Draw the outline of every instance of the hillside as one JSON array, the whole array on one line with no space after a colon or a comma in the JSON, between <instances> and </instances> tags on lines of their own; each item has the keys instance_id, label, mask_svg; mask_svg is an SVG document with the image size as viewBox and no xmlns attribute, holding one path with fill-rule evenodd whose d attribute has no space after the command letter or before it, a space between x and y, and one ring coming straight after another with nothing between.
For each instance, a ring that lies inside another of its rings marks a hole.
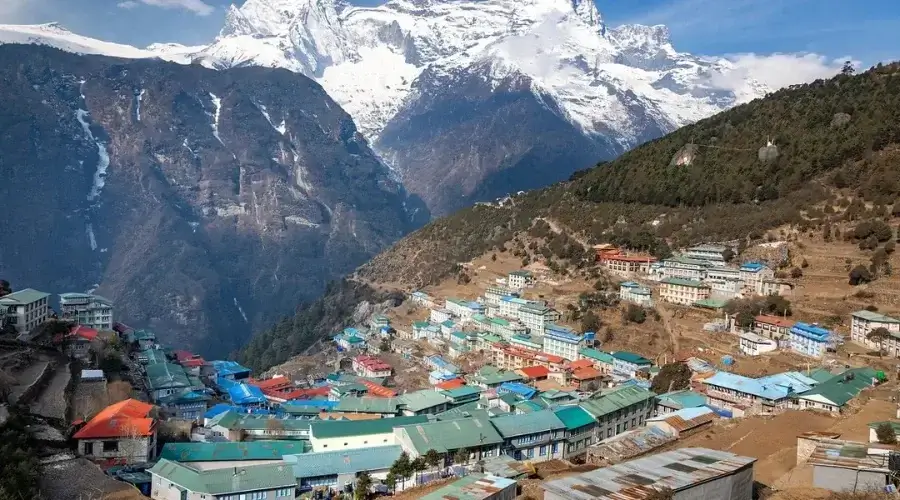
<instances>
[{"instance_id":1,"label":"hillside","mask_svg":"<svg viewBox=\"0 0 900 500\"><path fill-rule=\"evenodd\" d=\"M767 230L784 226L800 232L816 231L836 220L850 221L883 216L900 194L900 172L896 167L900 154L900 63L877 67L857 76L846 75L786 89L686 127L588 171L576 173L569 181L495 202L479 205L437 220L405 238L357 270L338 290L348 287L373 287L372 293L424 287L458 272L461 264L489 252L512 252L521 257L535 258L538 252L525 247L523 235L545 232L548 225L561 233L547 237L545 254L536 257L571 267L584 265L584 244L610 242L663 255L673 248L704 241L743 240L745 245L763 240ZM286 360L292 353L268 348L275 339L287 335L295 345L306 347L337 325L317 325L323 329L299 328L265 332L252 340L241 359L267 367L269 361ZM322 298L299 314L307 314L325 302L334 303L335 296ZM777 146L776 159L770 149L760 152L769 140ZM550 224L536 224L535 219L543 219ZM356 304L342 306L352 312Z\"/></svg>"}]
</instances>

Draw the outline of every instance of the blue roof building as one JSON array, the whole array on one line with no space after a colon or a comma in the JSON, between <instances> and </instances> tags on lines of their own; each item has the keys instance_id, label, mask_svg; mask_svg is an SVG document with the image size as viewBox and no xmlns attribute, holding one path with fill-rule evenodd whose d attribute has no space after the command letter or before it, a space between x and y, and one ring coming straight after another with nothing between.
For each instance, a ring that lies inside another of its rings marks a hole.
<instances>
[{"instance_id":1,"label":"blue roof building","mask_svg":"<svg viewBox=\"0 0 900 500\"><path fill-rule=\"evenodd\" d=\"M496 393L500 395L510 393L515 394L527 400L532 398L538 391L534 388L525 384L517 382L503 382L498 388Z\"/></svg>"},{"instance_id":2,"label":"blue roof building","mask_svg":"<svg viewBox=\"0 0 900 500\"><path fill-rule=\"evenodd\" d=\"M230 380L240 380L248 378L250 376L251 370L234 361L226 360L216 360L210 362L216 372L218 377Z\"/></svg>"},{"instance_id":3,"label":"blue roof building","mask_svg":"<svg viewBox=\"0 0 900 500\"><path fill-rule=\"evenodd\" d=\"M230 399L235 404L243 406L266 404L266 399L262 391L258 387L247 384L240 383L232 386L227 391Z\"/></svg>"},{"instance_id":4,"label":"blue roof building","mask_svg":"<svg viewBox=\"0 0 900 500\"><path fill-rule=\"evenodd\" d=\"M710 406L730 410L739 409L747 413L771 413L787 407L790 398L799 393L808 390L816 381L797 372L788 372L755 379L735 374L720 371L702 382L707 385L707 401Z\"/></svg>"},{"instance_id":5,"label":"blue roof building","mask_svg":"<svg viewBox=\"0 0 900 500\"><path fill-rule=\"evenodd\" d=\"M823 357L828 348L834 341L834 335L832 331L815 325L811 325L803 322L797 322L789 331L789 338L791 345L791 349L800 354L817 358Z\"/></svg>"},{"instance_id":6,"label":"blue roof building","mask_svg":"<svg viewBox=\"0 0 900 500\"><path fill-rule=\"evenodd\" d=\"M740 265L740 271L747 272L757 272L761 271L767 267L765 264L758 262L748 262Z\"/></svg>"}]
</instances>

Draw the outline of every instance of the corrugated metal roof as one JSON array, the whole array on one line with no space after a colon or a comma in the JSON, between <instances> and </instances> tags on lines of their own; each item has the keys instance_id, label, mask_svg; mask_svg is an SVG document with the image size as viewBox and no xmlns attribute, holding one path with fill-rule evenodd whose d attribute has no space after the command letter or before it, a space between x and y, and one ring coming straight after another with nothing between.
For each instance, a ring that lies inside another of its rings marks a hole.
<instances>
[{"instance_id":1,"label":"corrugated metal roof","mask_svg":"<svg viewBox=\"0 0 900 500\"><path fill-rule=\"evenodd\" d=\"M580 407L576 405L572 405L555 410L556 415L568 430L573 430L596 423L596 421L590 414Z\"/></svg>"},{"instance_id":2,"label":"corrugated metal roof","mask_svg":"<svg viewBox=\"0 0 900 500\"><path fill-rule=\"evenodd\" d=\"M702 448L686 448L649 456L545 483L544 489L571 500L583 500L612 499L621 500L646 498L653 488L669 488L677 492L699 483L732 474L754 463L756 458L739 456L728 452Z\"/></svg>"},{"instance_id":3,"label":"corrugated metal roof","mask_svg":"<svg viewBox=\"0 0 900 500\"><path fill-rule=\"evenodd\" d=\"M538 433L548 432L565 428L565 424L559 419L553 411L549 410L542 410L524 414L517 414L501 416L491 419L491 422L503 437L508 439L512 437Z\"/></svg>"},{"instance_id":4,"label":"corrugated metal roof","mask_svg":"<svg viewBox=\"0 0 900 500\"><path fill-rule=\"evenodd\" d=\"M284 460L291 466L295 479L319 477L341 474L353 474L364 471L371 471L387 469L398 459L403 449L399 446L378 446L361 449L343 450L309 453L298 455L285 455Z\"/></svg>"},{"instance_id":5,"label":"corrugated metal roof","mask_svg":"<svg viewBox=\"0 0 900 500\"><path fill-rule=\"evenodd\" d=\"M399 427L397 432L402 432L406 434L418 453L423 454L430 449L442 453L463 448L469 448L502 443L503 439L488 419L472 417L426 423Z\"/></svg>"},{"instance_id":6,"label":"corrugated metal roof","mask_svg":"<svg viewBox=\"0 0 900 500\"><path fill-rule=\"evenodd\" d=\"M357 436L388 433L392 432L393 428L401 426L427 422L428 418L424 416L398 417L366 420L348 421L331 421L313 422L310 426L312 436L316 438L329 438L349 436Z\"/></svg>"},{"instance_id":7,"label":"corrugated metal roof","mask_svg":"<svg viewBox=\"0 0 900 500\"><path fill-rule=\"evenodd\" d=\"M863 443L831 439L825 439L818 442L808 461L811 465L827 466L884 472L888 472L888 455L895 447L870 443Z\"/></svg>"},{"instance_id":8,"label":"corrugated metal roof","mask_svg":"<svg viewBox=\"0 0 900 500\"><path fill-rule=\"evenodd\" d=\"M200 442L178 443L167 443L160 453L160 458L181 462L214 461L265 460L281 460L284 455L305 453L309 449L309 445L302 441L274 440L273 441L227 442L205 443Z\"/></svg>"},{"instance_id":9,"label":"corrugated metal roof","mask_svg":"<svg viewBox=\"0 0 900 500\"><path fill-rule=\"evenodd\" d=\"M647 400L656 397L654 393L641 387L634 385L621 386L610 391L579 403L580 406L596 418L600 417L624 408L641 403Z\"/></svg>"},{"instance_id":10,"label":"corrugated metal roof","mask_svg":"<svg viewBox=\"0 0 900 500\"><path fill-rule=\"evenodd\" d=\"M663 415L647 419L647 422L664 421L675 429L676 431L681 432L692 429L712 421L717 418L717 414L707 407L698 407L694 408L687 408Z\"/></svg>"},{"instance_id":11,"label":"corrugated metal roof","mask_svg":"<svg viewBox=\"0 0 900 500\"><path fill-rule=\"evenodd\" d=\"M217 495L247 492L290 487L296 486L296 481L290 467L282 463L239 467L235 470L231 468L203 470L198 470L186 465L164 459L162 459L151 468L149 472L193 492Z\"/></svg>"},{"instance_id":12,"label":"corrugated metal roof","mask_svg":"<svg viewBox=\"0 0 900 500\"><path fill-rule=\"evenodd\" d=\"M421 497L420 500L482 500L493 498L498 493L504 490L509 489L515 490L516 481L511 479L501 477L487 476L483 474L471 474L456 480L434 492L428 494Z\"/></svg>"}]
</instances>

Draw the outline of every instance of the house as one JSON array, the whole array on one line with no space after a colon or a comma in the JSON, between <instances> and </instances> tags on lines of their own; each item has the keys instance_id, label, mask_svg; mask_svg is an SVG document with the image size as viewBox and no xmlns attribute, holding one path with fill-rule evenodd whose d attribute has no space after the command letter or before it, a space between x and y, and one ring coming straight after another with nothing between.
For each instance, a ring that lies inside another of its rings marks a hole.
<instances>
[{"instance_id":1,"label":"house","mask_svg":"<svg viewBox=\"0 0 900 500\"><path fill-rule=\"evenodd\" d=\"M835 376L796 396L797 402L800 409L810 409L823 410L838 414L842 412L848 402L855 398L864 390L875 386L885 379L884 373L867 367L847 370L839 375Z\"/></svg>"},{"instance_id":2,"label":"house","mask_svg":"<svg viewBox=\"0 0 900 500\"><path fill-rule=\"evenodd\" d=\"M444 463L449 464L457 461L456 453L462 450L469 451L469 460L478 460L484 458L500 456L503 439L489 419L482 417L470 417L439 421L396 427L394 431L398 442L412 459L424 455L432 449L444 456Z\"/></svg>"},{"instance_id":3,"label":"house","mask_svg":"<svg viewBox=\"0 0 900 500\"><path fill-rule=\"evenodd\" d=\"M457 325L451 320L447 320L439 324L441 336L444 340L449 340L452 333L457 331Z\"/></svg>"},{"instance_id":4,"label":"house","mask_svg":"<svg viewBox=\"0 0 900 500\"><path fill-rule=\"evenodd\" d=\"M310 423L310 432L309 441L314 452L357 449L379 446L397 445L393 429L398 426L424 423L428 421L428 417L421 415L419 416L412 416L389 418L356 420L314 421Z\"/></svg>"},{"instance_id":5,"label":"house","mask_svg":"<svg viewBox=\"0 0 900 500\"><path fill-rule=\"evenodd\" d=\"M833 345L834 340L834 335L830 330L814 325L801 322L797 322L789 331L789 337L791 349L800 354L812 357L819 358L823 357L829 347Z\"/></svg>"},{"instance_id":6,"label":"house","mask_svg":"<svg viewBox=\"0 0 900 500\"><path fill-rule=\"evenodd\" d=\"M429 494L423 496L418 500L445 500L449 499L460 500L514 500L517 496L517 482L510 478L474 473L458 479Z\"/></svg>"},{"instance_id":7,"label":"house","mask_svg":"<svg viewBox=\"0 0 900 500\"><path fill-rule=\"evenodd\" d=\"M296 482L292 469L283 462L268 464L204 470L187 464L162 459L147 471L152 475L151 498L159 500L199 500L207 498L223 499L270 500L294 499L296 490Z\"/></svg>"},{"instance_id":8,"label":"house","mask_svg":"<svg viewBox=\"0 0 900 500\"><path fill-rule=\"evenodd\" d=\"M696 432L711 426L713 421L719 416L708 407L702 406L703 407L687 408L654 417L648 418L646 422L648 427L653 427L679 438Z\"/></svg>"},{"instance_id":9,"label":"house","mask_svg":"<svg viewBox=\"0 0 900 500\"><path fill-rule=\"evenodd\" d=\"M229 468L252 465L275 464L281 463L283 455L292 454L301 454L309 451L309 444L304 441L267 441L266 440L247 442L190 442L168 443L163 446L159 458L189 464L195 468L202 470Z\"/></svg>"},{"instance_id":10,"label":"house","mask_svg":"<svg viewBox=\"0 0 900 500\"><path fill-rule=\"evenodd\" d=\"M706 261L689 258L681 256L676 256L660 262L661 267L660 271L663 278L671 278L691 280L700 280L705 278L707 269L712 266Z\"/></svg>"},{"instance_id":11,"label":"house","mask_svg":"<svg viewBox=\"0 0 900 500\"><path fill-rule=\"evenodd\" d=\"M518 310L522 307L533 303L533 301L529 301L515 296L507 296L501 298L497 310L497 315L508 318L518 318Z\"/></svg>"},{"instance_id":12,"label":"house","mask_svg":"<svg viewBox=\"0 0 900 500\"><path fill-rule=\"evenodd\" d=\"M710 299L726 301L743 296L744 286L743 282L739 280L721 280L707 279L702 282L710 287Z\"/></svg>"},{"instance_id":13,"label":"house","mask_svg":"<svg viewBox=\"0 0 900 500\"><path fill-rule=\"evenodd\" d=\"M578 403L579 406L598 421L593 440L596 443L627 431L644 425L645 420L654 414L656 402L654 393L635 385L623 386L603 391L599 394Z\"/></svg>"},{"instance_id":14,"label":"house","mask_svg":"<svg viewBox=\"0 0 900 500\"><path fill-rule=\"evenodd\" d=\"M587 359L591 361L595 367L603 373L608 374L613 372L615 364L615 359L611 354L592 348L581 348L579 351L579 359Z\"/></svg>"},{"instance_id":15,"label":"house","mask_svg":"<svg viewBox=\"0 0 900 500\"><path fill-rule=\"evenodd\" d=\"M702 300L709 299L711 292L710 286L695 279L675 278L665 278L660 283L659 287L660 299L666 302L683 305L691 305Z\"/></svg>"},{"instance_id":16,"label":"house","mask_svg":"<svg viewBox=\"0 0 900 500\"><path fill-rule=\"evenodd\" d=\"M212 361L211 363L218 377L233 381L240 381L249 378L251 370L234 361L216 361Z\"/></svg>"},{"instance_id":17,"label":"house","mask_svg":"<svg viewBox=\"0 0 900 500\"><path fill-rule=\"evenodd\" d=\"M503 451L517 460L544 461L563 457L566 429L565 425L552 410L547 409L524 414L505 415L493 418L490 421L504 440Z\"/></svg>"},{"instance_id":18,"label":"house","mask_svg":"<svg viewBox=\"0 0 900 500\"><path fill-rule=\"evenodd\" d=\"M491 286L486 289L483 296L485 304L489 307L498 307L501 299L505 296L517 296L516 292L506 287L498 286Z\"/></svg>"},{"instance_id":19,"label":"house","mask_svg":"<svg viewBox=\"0 0 900 500\"><path fill-rule=\"evenodd\" d=\"M508 341L511 345L519 348L536 352L540 352L544 350L544 338L540 336L524 335L515 335L508 339Z\"/></svg>"},{"instance_id":20,"label":"house","mask_svg":"<svg viewBox=\"0 0 900 500\"><path fill-rule=\"evenodd\" d=\"M419 305L423 307L433 307L435 303L433 298L425 292L421 291L415 291L410 294L410 299L412 303Z\"/></svg>"},{"instance_id":21,"label":"house","mask_svg":"<svg viewBox=\"0 0 900 500\"><path fill-rule=\"evenodd\" d=\"M536 388L520 382L505 382L497 388L497 395L510 394L514 394L521 399L526 400L532 399L538 392Z\"/></svg>"},{"instance_id":22,"label":"house","mask_svg":"<svg viewBox=\"0 0 900 500\"><path fill-rule=\"evenodd\" d=\"M508 274L507 283L510 288L517 290L521 290L534 284L534 276L530 271L522 270L516 270L518 271L513 271Z\"/></svg>"},{"instance_id":23,"label":"house","mask_svg":"<svg viewBox=\"0 0 900 500\"><path fill-rule=\"evenodd\" d=\"M585 340L583 335L577 333L571 329L560 325L553 324L549 324L545 330L544 339L544 351L549 354L561 357L567 360L573 361L578 359L578 352L581 347L584 347Z\"/></svg>"},{"instance_id":24,"label":"house","mask_svg":"<svg viewBox=\"0 0 900 500\"><path fill-rule=\"evenodd\" d=\"M109 299L96 295L80 293L64 293L59 295L60 299L60 310L62 319L66 319L97 330L112 330L113 324L113 304Z\"/></svg>"},{"instance_id":25,"label":"house","mask_svg":"<svg viewBox=\"0 0 900 500\"><path fill-rule=\"evenodd\" d=\"M366 346L365 339L357 335L344 332L334 336L333 339L337 346L344 351L349 351L353 349L360 349Z\"/></svg>"},{"instance_id":26,"label":"house","mask_svg":"<svg viewBox=\"0 0 900 500\"><path fill-rule=\"evenodd\" d=\"M760 262L748 262L741 265L739 269L741 278L744 282L746 287L755 291L760 290L762 282L765 280L774 280L774 271L766 265Z\"/></svg>"},{"instance_id":27,"label":"house","mask_svg":"<svg viewBox=\"0 0 900 500\"><path fill-rule=\"evenodd\" d=\"M560 313L554 309L549 307L542 303L538 302L536 303L530 303L523 306L518 309L518 319L527 329L530 334L535 335L543 335L548 325L560 319Z\"/></svg>"},{"instance_id":28,"label":"house","mask_svg":"<svg viewBox=\"0 0 900 500\"><path fill-rule=\"evenodd\" d=\"M150 396L153 401L158 401L167 396L182 392L183 390L191 388L191 382L183 367L179 365L167 362L160 362L162 363L150 364L145 367L145 378Z\"/></svg>"},{"instance_id":29,"label":"house","mask_svg":"<svg viewBox=\"0 0 900 500\"><path fill-rule=\"evenodd\" d=\"M449 389L442 389L438 392L449 400L451 406L458 406L479 401L482 391L480 387L461 385L463 386Z\"/></svg>"},{"instance_id":30,"label":"house","mask_svg":"<svg viewBox=\"0 0 900 500\"><path fill-rule=\"evenodd\" d=\"M401 413L406 416L435 414L443 412L450 408L452 402L448 398L439 392L429 389L425 389L417 391L406 393L397 398L400 403Z\"/></svg>"},{"instance_id":31,"label":"house","mask_svg":"<svg viewBox=\"0 0 900 500\"><path fill-rule=\"evenodd\" d=\"M648 371L652 365L652 361L638 354L626 351L618 351L611 353L613 360L613 373L630 378L634 378L639 371Z\"/></svg>"},{"instance_id":32,"label":"house","mask_svg":"<svg viewBox=\"0 0 900 500\"><path fill-rule=\"evenodd\" d=\"M775 340L789 339L790 334L790 330L796 323L778 316L764 315L759 315L754 318L754 322L752 328L753 333Z\"/></svg>"},{"instance_id":33,"label":"house","mask_svg":"<svg viewBox=\"0 0 900 500\"><path fill-rule=\"evenodd\" d=\"M512 371L503 371L491 365L486 365L473 375L467 376L470 384L480 387L486 390L497 388L504 383L509 382L516 382L524 380L522 376Z\"/></svg>"},{"instance_id":34,"label":"house","mask_svg":"<svg viewBox=\"0 0 900 500\"><path fill-rule=\"evenodd\" d=\"M453 317L453 313L449 309L445 308L434 308L430 310L428 323L439 324L445 321L451 320Z\"/></svg>"},{"instance_id":35,"label":"house","mask_svg":"<svg viewBox=\"0 0 900 500\"><path fill-rule=\"evenodd\" d=\"M812 443L814 447L805 462L812 467L812 486L837 492L860 491L884 491L886 486L892 484L895 476L891 462L895 456L895 447L886 445L846 441L835 439L820 439Z\"/></svg>"},{"instance_id":36,"label":"house","mask_svg":"<svg viewBox=\"0 0 900 500\"><path fill-rule=\"evenodd\" d=\"M706 396L702 394L688 390L679 390L662 394L657 397L657 416L664 415L680 410L688 408L695 408L705 406L706 402Z\"/></svg>"},{"instance_id":37,"label":"house","mask_svg":"<svg viewBox=\"0 0 900 500\"><path fill-rule=\"evenodd\" d=\"M157 421L150 416L154 406L134 399L129 399L106 407L91 419L72 436L77 442L77 450L79 454L93 460L120 464L146 462L152 460L155 456L156 449Z\"/></svg>"},{"instance_id":38,"label":"house","mask_svg":"<svg viewBox=\"0 0 900 500\"><path fill-rule=\"evenodd\" d=\"M259 414L245 414L230 410L216 416L209 420L205 427L209 430L209 435L219 439L224 439L230 441L245 441L258 439L275 440L308 440L310 436L310 421L305 419L287 418L277 418L271 415Z\"/></svg>"},{"instance_id":39,"label":"house","mask_svg":"<svg viewBox=\"0 0 900 500\"><path fill-rule=\"evenodd\" d=\"M739 335L739 347L740 351L749 356L756 356L768 352L776 351L778 346L776 341L751 332L745 332Z\"/></svg>"},{"instance_id":40,"label":"house","mask_svg":"<svg viewBox=\"0 0 900 500\"><path fill-rule=\"evenodd\" d=\"M900 356L900 320L881 314L862 309L851 314L851 340L855 343L865 346L871 349L875 349L879 348L878 342L867 339L867 335L872 331L878 328L884 328L891 334L883 340L881 347L887 352L889 356L896 357Z\"/></svg>"},{"instance_id":41,"label":"house","mask_svg":"<svg viewBox=\"0 0 900 500\"><path fill-rule=\"evenodd\" d=\"M753 466L757 458L739 456L729 452L702 448L684 448L651 455L587 472L550 481L543 484L544 500L609 500L627 498L647 498L652 490L671 489L675 500L750 500L754 493Z\"/></svg>"},{"instance_id":42,"label":"house","mask_svg":"<svg viewBox=\"0 0 900 500\"><path fill-rule=\"evenodd\" d=\"M567 459L584 454L587 448L593 444L595 430L597 426L597 422L593 416L582 408L576 405L562 407L554 410L555 414L565 427L565 442L562 458Z\"/></svg>"},{"instance_id":43,"label":"house","mask_svg":"<svg viewBox=\"0 0 900 500\"><path fill-rule=\"evenodd\" d=\"M756 293L763 296L773 295L788 296L792 294L794 285L786 281L778 279L762 279L757 286Z\"/></svg>"},{"instance_id":44,"label":"house","mask_svg":"<svg viewBox=\"0 0 900 500\"><path fill-rule=\"evenodd\" d=\"M561 368L565 364L565 359L560 356L544 352L540 352L502 344L494 344L491 349L492 355L492 361L495 366L501 369L513 370L528 366L538 365L542 366L546 366L552 370Z\"/></svg>"},{"instance_id":45,"label":"house","mask_svg":"<svg viewBox=\"0 0 900 500\"><path fill-rule=\"evenodd\" d=\"M243 407L266 405L267 398L259 387L243 383L235 383L227 388L228 397L233 404Z\"/></svg>"},{"instance_id":46,"label":"house","mask_svg":"<svg viewBox=\"0 0 900 500\"><path fill-rule=\"evenodd\" d=\"M403 450L397 444L388 446L374 446L363 448L317 452L284 456L284 461L291 467L295 480L301 491L307 491L318 488L326 488L343 491L348 484L354 484L358 475L363 472L368 472L374 481L385 481L392 464L399 458Z\"/></svg>"},{"instance_id":47,"label":"house","mask_svg":"<svg viewBox=\"0 0 900 500\"><path fill-rule=\"evenodd\" d=\"M574 369L571 374L572 385L583 391L591 391L599 388L603 378L603 373L592 366Z\"/></svg>"},{"instance_id":48,"label":"house","mask_svg":"<svg viewBox=\"0 0 900 500\"><path fill-rule=\"evenodd\" d=\"M149 330L128 330L125 336L126 343L133 345L137 345L136 350L145 350L155 348L157 343L157 339L155 333Z\"/></svg>"},{"instance_id":49,"label":"house","mask_svg":"<svg viewBox=\"0 0 900 500\"><path fill-rule=\"evenodd\" d=\"M65 346L66 355L84 361L89 361L91 357L91 346L95 344L98 334L98 330L78 324L72 326L64 337L60 339Z\"/></svg>"},{"instance_id":50,"label":"house","mask_svg":"<svg viewBox=\"0 0 900 500\"><path fill-rule=\"evenodd\" d=\"M710 406L728 410L737 410L735 416L778 413L791 407L791 398L810 389L818 383L814 380L796 372L788 372L755 379L727 372L718 372L702 381L706 388L707 401Z\"/></svg>"},{"instance_id":51,"label":"house","mask_svg":"<svg viewBox=\"0 0 900 500\"><path fill-rule=\"evenodd\" d=\"M470 320L474 314L484 314L485 310L484 306L477 302L450 298L445 301L445 308L451 312L455 316L459 318L462 322L466 322Z\"/></svg>"},{"instance_id":52,"label":"house","mask_svg":"<svg viewBox=\"0 0 900 500\"><path fill-rule=\"evenodd\" d=\"M168 417L181 419L200 421L202 417L207 411L209 401L213 398L204 392L185 388L182 392L163 397L158 402L159 406L164 409Z\"/></svg>"},{"instance_id":53,"label":"house","mask_svg":"<svg viewBox=\"0 0 900 500\"><path fill-rule=\"evenodd\" d=\"M80 376L80 380L82 383L99 382L106 382L107 380L103 371L98 369L82 369Z\"/></svg>"},{"instance_id":54,"label":"house","mask_svg":"<svg viewBox=\"0 0 900 500\"><path fill-rule=\"evenodd\" d=\"M371 317L369 321L369 328L376 330L380 330L386 328L390 328L391 324L390 319L386 316L378 314Z\"/></svg>"},{"instance_id":55,"label":"house","mask_svg":"<svg viewBox=\"0 0 900 500\"><path fill-rule=\"evenodd\" d=\"M741 273L740 268L723 266L718 266L707 269L705 276L705 280L739 281L741 281Z\"/></svg>"},{"instance_id":56,"label":"house","mask_svg":"<svg viewBox=\"0 0 900 500\"><path fill-rule=\"evenodd\" d=\"M636 255L629 255L617 252L609 252L598 255L598 260L601 266L618 275L623 276L629 276L635 274L649 274L651 265L656 262L655 258L650 256Z\"/></svg>"},{"instance_id":57,"label":"house","mask_svg":"<svg viewBox=\"0 0 900 500\"><path fill-rule=\"evenodd\" d=\"M380 378L392 376L392 367L388 364L377 357L368 355L358 355L352 359L352 368L355 373L362 377L369 377Z\"/></svg>"},{"instance_id":58,"label":"house","mask_svg":"<svg viewBox=\"0 0 900 500\"><path fill-rule=\"evenodd\" d=\"M550 369L545 366L531 366L518 369L515 372L521 376L523 380L527 382L545 380L547 379Z\"/></svg>"},{"instance_id":59,"label":"house","mask_svg":"<svg viewBox=\"0 0 900 500\"><path fill-rule=\"evenodd\" d=\"M48 298L50 294L29 288L28 288L0 297L0 324L5 323L11 326L19 336L26 335L49 319L50 313Z\"/></svg>"},{"instance_id":60,"label":"house","mask_svg":"<svg viewBox=\"0 0 900 500\"><path fill-rule=\"evenodd\" d=\"M711 264L718 266L724 266L726 262L726 254L729 250L729 248L723 245L703 244L686 249L683 253L684 257L708 262Z\"/></svg>"},{"instance_id":61,"label":"house","mask_svg":"<svg viewBox=\"0 0 900 500\"><path fill-rule=\"evenodd\" d=\"M619 297L621 301L629 302L644 307L652 307L652 301L651 290L636 283L631 281L627 281L620 284L619 293Z\"/></svg>"}]
</instances>

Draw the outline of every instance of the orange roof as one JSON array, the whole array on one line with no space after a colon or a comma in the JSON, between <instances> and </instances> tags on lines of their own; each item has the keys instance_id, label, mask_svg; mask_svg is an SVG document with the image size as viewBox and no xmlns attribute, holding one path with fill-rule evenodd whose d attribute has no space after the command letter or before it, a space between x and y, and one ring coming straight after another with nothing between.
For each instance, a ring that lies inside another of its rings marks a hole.
<instances>
[{"instance_id":1,"label":"orange roof","mask_svg":"<svg viewBox=\"0 0 900 500\"><path fill-rule=\"evenodd\" d=\"M98 335L98 330L82 325L74 325L70 330L67 336L76 336L84 339L89 341L93 341Z\"/></svg>"},{"instance_id":2,"label":"orange roof","mask_svg":"<svg viewBox=\"0 0 900 500\"><path fill-rule=\"evenodd\" d=\"M568 364L567 368L574 371L582 368L593 367L593 361L589 359L582 359L580 360L574 361Z\"/></svg>"},{"instance_id":3,"label":"orange roof","mask_svg":"<svg viewBox=\"0 0 900 500\"><path fill-rule=\"evenodd\" d=\"M457 388L461 387L465 385L463 380L459 378L455 378L440 383L435 386L437 389L444 390L448 390Z\"/></svg>"},{"instance_id":4,"label":"orange roof","mask_svg":"<svg viewBox=\"0 0 900 500\"><path fill-rule=\"evenodd\" d=\"M580 368L574 371L572 375L574 379L581 380L589 380L601 377L602 373L595 368L591 367L583 367L585 368Z\"/></svg>"},{"instance_id":5,"label":"orange roof","mask_svg":"<svg viewBox=\"0 0 900 500\"><path fill-rule=\"evenodd\" d=\"M536 378L544 378L548 376L549 372L549 368L542 366L529 366L531 367L526 367L516 370L525 377L533 379Z\"/></svg>"},{"instance_id":6,"label":"orange roof","mask_svg":"<svg viewBox=\"0 0 900 500\"><path fill-rule=\"evenodd\" d=\"M786 319L781 317L768 315L759 315L754 318L758 322L785 328L790 328L794 326L795 322Z\"/></svg>"},{"instance_id":7,"label":"orange roof","mask_svg":"<svg viewBox=\"0 0 900 500\"><path fill-rule=\"evenodd\" d=\"M312 399L318 396L327 396L330 391L330 386L321 386L323 387L298 389L288 392L280 392L282 393L275 392L269 395L285 399L285 400L304 399Z\"/></svg>"},{"instance_id":8,"label":"orange roof","mask_svg":"<svg viewBox=\"0 0 900 500\"><path fill-rule=\"evenodd\" d=\"M360 379L360 383L366 386L368 390L368 394L373 396L380 397L393 397L397 396L396 391L386 387L380 385L365 379Z\"/></svg>"},{"instance_id":9,"label":"orange roof","mask_svg":"<svg viewBox=\"0 0 900 500\"><path fill-rule=\"evenodd\" d=\"M149 436L154 433L156 420L148 416L154 406L134 399L129 399L109 406L100 412L74 435L74 439L88 439L139 436Z\"/></svg>"},{"instance_id":10,"label":"orange roof","mask_svg":"<svg viewBox=\"0 0 900 500\"><path fill-rule=\"evenodd\" d=\"M293 384L288 377L274 377L274 378L259 380L255 379L251 379L248 381L250 385L253 385L264 391L283 391L292 388Z\"/></svg>"},{"instance_id":11,"label":"orange roof","mask_svg":"<svg viewBox=\"0 0 900 500\"><path fill-rule=\"evenodd\" d=\"M632 255L616 254L607 254L605 253L600 256L601 260L617 261L626 262L639 262L644 263L655 262L656 258L649 256Z\"/></svg>"}]
</instances>

